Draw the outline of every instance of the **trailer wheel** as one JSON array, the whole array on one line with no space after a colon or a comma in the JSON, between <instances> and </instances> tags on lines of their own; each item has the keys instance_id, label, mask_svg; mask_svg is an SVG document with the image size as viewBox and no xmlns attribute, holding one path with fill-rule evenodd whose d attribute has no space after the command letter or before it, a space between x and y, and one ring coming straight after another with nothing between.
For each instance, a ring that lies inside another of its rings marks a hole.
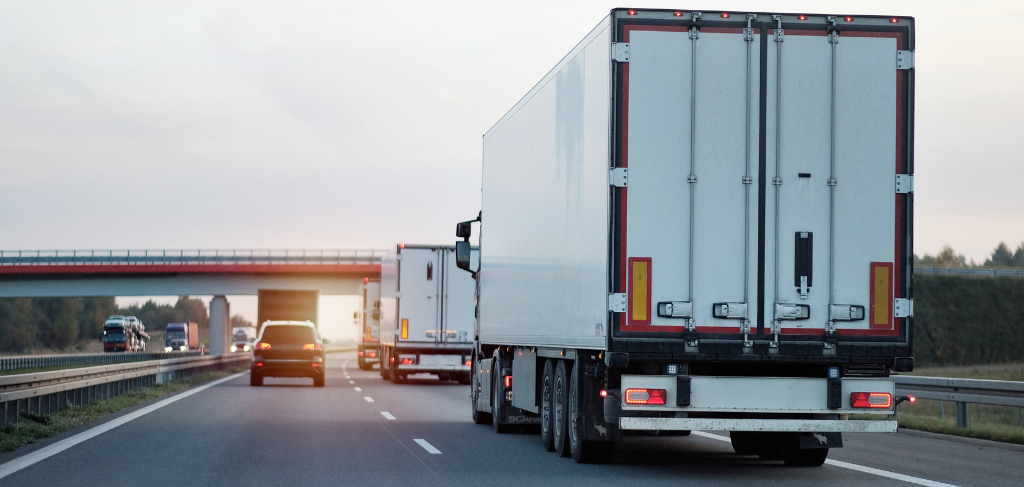
<instances>
[{"instance_id":1,"label":"trailer wheel","mask_svg":"<svg viewBox=\"0 0 1024 487\"><path fill-rule=\"evenodd\" d=\"M503 415L504 390L502 384L501 371L504 366L502 362L498 351L495 351L491 377L492 377L492 425L495 432L501 434L512 432L513 426L500 422Z\"/></svg>"},{"instance_id":2,"label":"trailer wheel","mask_svg":"<svg viewBox=\"0 0 1024 487\"><path fill-rule=\"evenodd\" d=\"M555 372L554 381L552 385L552 398L553 419L552 417L554 451L564 457L569 457L571 453L567 439L567 401L568 389L566 365L565 360L559 360L555 368Z\"/></svg>"},{"instance_id":3,"label":"trailer wheel","mask_svg":"<svg viewBox=\"0 0 1024 487\"><path fill-rule=\"evenodd\" d=\"M541 384L541 399L540 424L542 444L547 451L555 451L553 432L553 419L552 406L553 400L552 383L555 375L553 362L549 359L545 359L543 369Z\"/></svg>"},{"instance_id":4,"label":"trailer wheel","mask_svg":"<svg viewBox=\"0 0 1024 487\"><path fill-rule=\"evenodd\" d=\"M757 434L753 432L743 431L730 431L730 438L732 446L736 454L743 455L752 455L758 453L758 443Z\"/></svg>"},{"instance_id":5,"label":"trailer wheel","mask_svg":"<svg viewBox=\"0 0 1024 487\"><path fill-rule=\"evenodd\" d=\"M372 365L368 364L361 358L359 358L358 361L358 365L360 370L370 370L372 369Z\"/></svg>"},{"instance_id":6,"label":"trailer wheel","mask_svg":"<svg viewBox=\"0 0 1024 487\"><path fill-rule=\"evenodd\" d=\"M583 440L587 422L581 413L581 404L585 399L584 395L585 389L580 382L582 371L578 369L582 366L581 361L577 360L574 364L568 394L568 426L567 431L571 456L578 463L607 463L616 445L616 442L604 441Z\"/></svg>"},{"instance_id":7,"label":"trailer wheel","mask_svg":"<svg viewBox=\"0 0 1024 487\"><path fill-rule=\"evenodd\" d=\"M472 365L471 379L472 416L474 423L479 425L490 424L492 421L492 414L480 411L479 406L481 388L479 382L478 376L475 372L478 366L477 362L476 353L474 353Z\"/></svg>"}]
</instances>

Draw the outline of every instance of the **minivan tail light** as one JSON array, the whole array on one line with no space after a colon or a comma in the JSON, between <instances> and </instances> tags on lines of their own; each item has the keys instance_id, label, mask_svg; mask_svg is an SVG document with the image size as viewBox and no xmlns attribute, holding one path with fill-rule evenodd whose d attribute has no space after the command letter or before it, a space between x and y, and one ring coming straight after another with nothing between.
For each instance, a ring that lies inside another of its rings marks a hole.
<instances>
[{"instance_id":1,"label":"minivan tail light","mask_svg":"<svg viewBox=\"0 0 1024 487\"><path fill-rule=\"evenodd\" d=\"M271 345L269 343L265 342L262 342L258 343L257 347L261 350L271 349Z\"/></svg>"},{"instance_id":2,"label":"minivan tail light","mask_svg":"<svg viewBox=\"0 0 1024 487\"><path fill-rule=\"evenodd\" d=\"M890 393L870 392L853 392L850 397L851 407L856 408L873 408L886 409L891 407L892 403L892 396Z\"/></svg>"},{"instance_id":3,"label":"minivan tail light","mask_svg":"<svg viewBox=\"0 0 1024 487\"><path fill-rule=\"evenodd\" d=\"M322 350L322 345L318 343L309 343L311 344L307 344L303 345L303 350Z\"/></svg>"},{"instance_id":4,"label":"minivan tail light","mask_svg":"<svg viewBox=\"0 0 1024 487\"><path fill-rule=\"evenodd\" d=\"M662 405L666 404L666 389L653 389L631 388L625 390L625 403L630 404Z\"/></svg>"}]
</instances>

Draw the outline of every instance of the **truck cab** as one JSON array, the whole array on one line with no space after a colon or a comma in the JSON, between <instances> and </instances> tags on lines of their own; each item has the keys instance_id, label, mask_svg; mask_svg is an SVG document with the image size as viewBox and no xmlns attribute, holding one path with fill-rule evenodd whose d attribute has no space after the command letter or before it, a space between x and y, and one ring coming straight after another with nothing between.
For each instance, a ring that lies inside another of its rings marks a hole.
<instances>
[{"instance_id":1,"label":"truck cab","mask_svg":"<svg viewBox=\"0 0 1024 487\"><path fill-rule=\"evenodd\" d=\"M108 318L103 327L103 348L104 352L125 352L129 351L129 327L123 316L114 315Z\"/></svg>"}]
</instances>

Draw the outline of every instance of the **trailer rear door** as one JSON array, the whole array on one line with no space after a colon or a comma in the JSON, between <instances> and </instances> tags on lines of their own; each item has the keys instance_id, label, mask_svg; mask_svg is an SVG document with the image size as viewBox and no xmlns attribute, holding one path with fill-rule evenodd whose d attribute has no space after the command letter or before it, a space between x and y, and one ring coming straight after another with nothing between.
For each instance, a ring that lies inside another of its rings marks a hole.
<instances>
[{"instance_id":1,"label":"trailer rear door","mask_svg":"<svg viewBox=\"0 0 1024 487\"><path fill-rule=\"evenodd\" d=\"M398 318L396 334L396 342L434 342L433 334L441 329L442 258L436 248L407 248L400 250L399 273L399 283Z\"/></svg>"}]
</instances>

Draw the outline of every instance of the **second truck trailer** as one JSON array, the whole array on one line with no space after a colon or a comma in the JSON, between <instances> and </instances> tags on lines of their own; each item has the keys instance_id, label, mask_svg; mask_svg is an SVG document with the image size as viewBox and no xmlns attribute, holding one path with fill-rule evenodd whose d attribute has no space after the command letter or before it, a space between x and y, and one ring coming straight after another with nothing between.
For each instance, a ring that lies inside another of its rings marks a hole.
<instances>
[{"instance_id":1,"label":"second truck trailer","mask_svg":"<svg viewBox=\"0 0 1024 487\"><path fill-rule=\"evenodd\" d=\"M736 452L783 460L791 465L822 465L830 448L842 446L842 432L894 432L895 387L889 372L912 370L912 231L914 19L901 17L615 9L484 136L479 265L470 262L470 221L459 225L458 264L477 278L477 319L474 337L473 418L502 432L517 424L540 424L543 447L583 462L604 460L622 435L728 430ZM853 414L873 414L878 420L850 420Z\"/></svg>"}]
</instances>

